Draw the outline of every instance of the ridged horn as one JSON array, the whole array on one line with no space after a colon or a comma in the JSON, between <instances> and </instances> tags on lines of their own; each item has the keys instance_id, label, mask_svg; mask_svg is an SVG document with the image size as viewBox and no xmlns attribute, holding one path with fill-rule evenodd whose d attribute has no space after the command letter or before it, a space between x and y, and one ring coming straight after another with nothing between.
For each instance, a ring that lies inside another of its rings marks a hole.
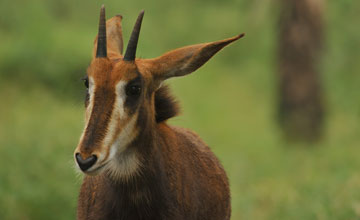
<instances>
[{"instance_id":1,"label":"ridged horn","mask_svg":"<svg viewBox=\"0 0 360 220\"><path fill-rule=\"evenodd\" d=\"M142 10L139 15L134 26L131 36L129 40L125 54L123 60L128 61L134 61L136 56L136 51L139 37L142 21L144 14L144 10Z\"/></svg>"},{"instance_id":2,"label":"ridged horn","mask_svg":"<svg viewBox=\"0 0 360 220\"><path fill-rule=\"evenodd\" d=\"M99 58L103 57L107 57L107 51L106 32L106 25L105 10L105 6L103 5L101 6L99 24L98 37L97 46L96 57Z\"/></svg>"}]
</instances>

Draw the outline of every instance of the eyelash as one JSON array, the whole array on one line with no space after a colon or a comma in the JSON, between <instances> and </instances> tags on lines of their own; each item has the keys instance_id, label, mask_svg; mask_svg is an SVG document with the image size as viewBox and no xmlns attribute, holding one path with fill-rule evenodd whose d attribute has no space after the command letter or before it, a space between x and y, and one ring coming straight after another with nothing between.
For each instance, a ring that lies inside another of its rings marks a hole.
<instances>
[{"instance_id":1,"label":"eyelash","mask_svg":"<svg viewBox=\"0 0 360 220\"><path fill-rule=\"evenodd\" d=\"M88 77L85 77L81 79L84 81L84 84L86 88L89 88L89 82Z\"/></svg>"}]
</instances>

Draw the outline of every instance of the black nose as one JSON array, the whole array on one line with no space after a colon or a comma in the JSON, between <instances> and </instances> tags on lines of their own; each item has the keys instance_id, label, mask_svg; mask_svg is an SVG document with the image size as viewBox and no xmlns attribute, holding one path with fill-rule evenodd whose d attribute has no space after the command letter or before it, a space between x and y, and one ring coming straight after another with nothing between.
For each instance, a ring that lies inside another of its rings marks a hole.
<instances>
[{"instance_id":1,"label":"black nose","mask_svg":"<svg viewBox=\"0 0 360 220\"><path fill-rule=\"evenodd\" d=\"M95 155L91 155L91 156L85 159L83 159L81 155L79 154L81 153L76 153L75 158L76 156L76 160L79 166L82 171L86 171L88 169L93 165L94 165L97 160L97 157Z\"/></svg>"}]
</instances>

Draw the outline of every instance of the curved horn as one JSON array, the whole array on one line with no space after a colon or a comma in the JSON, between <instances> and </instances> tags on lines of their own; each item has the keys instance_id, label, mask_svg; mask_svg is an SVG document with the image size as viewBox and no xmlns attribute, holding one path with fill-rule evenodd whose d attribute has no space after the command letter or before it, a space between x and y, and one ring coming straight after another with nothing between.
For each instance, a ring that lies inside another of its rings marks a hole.
<instances>
[{"instance_id":1,"label":"curved horn","mask_svg":"<svg viewBox=\"0 0 360 220\"><path fill-rule=\"evenodd\" d=\"M96 56L97 58L106 57L107 57L107 51L106 32L106 23L105 12L105 8L103 4L100 11L99 29L98 32L98 38Z\"/></svg>"},{"instance_id":2,"label":"curved horn","mask_svg":"<svg viewBox=\"0 0 360 220\"><path fill-rule=\"evenodd\" d=\"M134 26L131 36L128 43L124 58L122 58L126 61L131 61L135 60L137 45L140 32L141 25L144 14L144 10L142 10L139 15Z\"/></svg>"}]
</instances>

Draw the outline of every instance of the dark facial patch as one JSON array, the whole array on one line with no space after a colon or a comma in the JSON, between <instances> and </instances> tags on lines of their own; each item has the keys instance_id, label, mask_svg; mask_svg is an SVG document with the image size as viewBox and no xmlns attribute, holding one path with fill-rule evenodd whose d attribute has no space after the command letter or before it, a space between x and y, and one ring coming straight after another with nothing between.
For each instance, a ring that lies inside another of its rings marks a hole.
<instances>
[{"instance_id":1,"label":"dark facial patch","mask_svg":"<svg viewBox=\"0 0 360 220\"><path fill-rule=\"evenodd\" d=\"M93 107L89 122L87 127L85 131L85 135L82 144L81 148L85 151L91 152L91 149L95 147L102 141L106 133L107 127L113 110L113 106L115 101L115 93L111 88L107 88L103 86L96 88Z\"/></svg>"},{"instance_id":2,"label":"dark facial patch","mask_svg":"<svg viewBox=\"0 0 360 220\"><path fill-rule=\"evenodd\" d=\"M138 74L138 77L128 82L125 88L126 99L124 105L124 107L128 110L130 115L134 113L138 106L142 96L144 88L144 83L142 78L140 74ZM140 89L139 93L135 93L135 91L133 91L134 87L138 87Z\"/></svg>"},{"instance_id":3,"label":"dark facial patch","mask_svg":"<svg viewBox=\"0 0 360 220\"><path fill-rule=\"evenodd\" d=\"M89 97L90 99L89 91L90 90L86 89L85 98L85 108L87 108L89 103Z\"/></svg>"},{"instance_id":4,"label":"dark facial patch","mask_svg":"<svg viewBox=\"0 0 360 220\"><path fill-rule=\"evenodd\" d=\"M157 123L158 123L162 122L170 118L174 117L180 112L180 108L178 103L175 99L171 94L168 86L165 85L158 89L155 93L155 118Z\"/></svg>"},{"instance_id":5,"label":"dark facial patch","mask_svg":"<svg viewBox=\"0 0 360 220\"><path fill-rule=\"evenodd\" d=\"M85 107L86 109L89 103L89 96L90 98L89 93L89 81L88 76L86 76L80 79L84 82L84 86L86 87L85 100Z\"/></svg>"}]
</instances>

